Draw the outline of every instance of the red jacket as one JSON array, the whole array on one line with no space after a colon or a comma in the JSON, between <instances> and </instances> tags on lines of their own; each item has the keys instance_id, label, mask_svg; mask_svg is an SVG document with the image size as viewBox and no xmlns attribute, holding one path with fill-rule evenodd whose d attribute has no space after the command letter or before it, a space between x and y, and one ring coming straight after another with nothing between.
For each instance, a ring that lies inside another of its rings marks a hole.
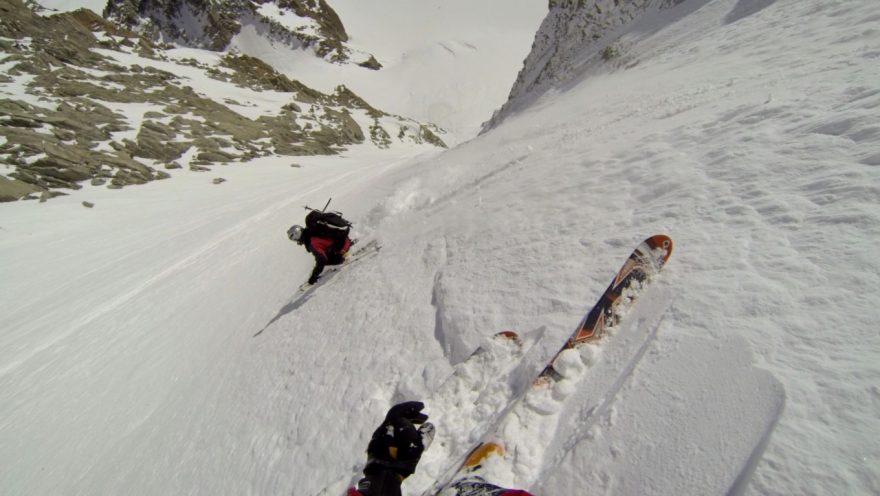
<instances>
[{"instance_id":1,"label":"red jacket","mask_svg":"<svg viewBox=\"0 0 880 496\"><path fill-rule=\"evenodd\" d=\"M335 254L332 249L334 245L334 240L322 237L311 237L309 240L310 253L311 252L322 257L326 260L325 264L333 259ZM346 239L342 249L339 253L343 255L350 249L351 243L350 239Z\"/></svg>"},{"instance_id":2,"label":"red jacket","mask_svg":"<svg viewBox=\"0 0 880 496\"><path fill-rule=\"evenodd\" d=\"M532 494L522 490L509 489L497 495L499 496L534 496ZM347 492L347 496L365 496L353 487L349 487Z\"/></svg>"},{"instance_id":3,"label":"red jacket","mask_svg":"<svg viewBox=\"0 0 880 496\"><path fill-rule=\"evenodd\" d=\"M350 248L351 244L351 240L346 238L343 244L342 249L338 251L334 249L335 241L329 237L315 236L308 234L305 230L302 239L307 249L315 258L316 263L309 280L309 284L314 284L326 265L338 265L343 263L345 259L344 256Z\"/></svg>"}]
</instances>

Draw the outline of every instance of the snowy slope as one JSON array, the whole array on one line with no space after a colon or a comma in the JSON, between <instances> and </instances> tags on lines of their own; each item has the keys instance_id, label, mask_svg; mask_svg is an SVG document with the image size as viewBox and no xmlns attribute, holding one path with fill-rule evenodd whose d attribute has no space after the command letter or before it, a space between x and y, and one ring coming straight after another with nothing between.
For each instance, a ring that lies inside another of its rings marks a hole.
<instances>
[{"instance_id":1,"label":"snowy slope","mask_svg":"<svg viewBox=\"0 0 880 496\"><path fill-rule=\"evenodd\" d=\"M333 494L359 469L369 435L394 401L423 398L440 432L404 493L419 494L485 429L515 389L557 349L638 239L662 231L676 239L676 253L656 285L653 299L631 321L661 319L659 325L626 329L584 357L582 379L549 432L521 431L520 442L546 445L546 451L504 483L522 483L540 495L584 491L605 494L873 494L880 491L878 425L878 276L880 108L880 12L874 0L756 2L715 0L672 24L630 34L633 67L583 77L542 98L486 134L438 156L417 158L354 150L342 158L309 158L300 170L268 160L222 171L228 182L216 187L197 175L120 191L87 189L42 205L20 202L0 208L0 395L0 487L10 494ZM327 199L356 221L359 237L380 239L383 251L331 279L304 305L291 309L292 294L311 269L309 257L282 237L305 203L320 204ZM493 332L512 328L534 340L512 374L491 382L460 363ZM597 384L606 384L597 413L585 412ZM754 13L726 23L736 9ZM91 211L78 206L86 198L97 203ZM485 384L477 396L467 384Z\"/></svg>"}]
</instances>

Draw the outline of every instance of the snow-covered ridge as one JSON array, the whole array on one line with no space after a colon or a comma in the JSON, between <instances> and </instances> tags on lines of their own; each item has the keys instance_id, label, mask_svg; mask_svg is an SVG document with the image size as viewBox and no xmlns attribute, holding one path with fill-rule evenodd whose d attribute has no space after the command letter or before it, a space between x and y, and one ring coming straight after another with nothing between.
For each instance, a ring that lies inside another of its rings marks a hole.
<instances>
[{"instance_id":1,"label":"snow-covered ridge","mask_svg":"<svg viewBox=\"0 0 880 496\"><path fill-rule=\"evenodd\" d=\"M511 91L508 100L486 125L492 127L512 113L524 108L551 88L560 87L578 75L591 70L601 70L602 66L611 67L638 63L627 50L634 40L621 38L628 32L634 30L640 19L647 19L647 24L638 27L654 31L698 8L707 0L590 0L550 0L549 12L537 32L531 51L525 60Z\"/></svg>"}]
</instances>

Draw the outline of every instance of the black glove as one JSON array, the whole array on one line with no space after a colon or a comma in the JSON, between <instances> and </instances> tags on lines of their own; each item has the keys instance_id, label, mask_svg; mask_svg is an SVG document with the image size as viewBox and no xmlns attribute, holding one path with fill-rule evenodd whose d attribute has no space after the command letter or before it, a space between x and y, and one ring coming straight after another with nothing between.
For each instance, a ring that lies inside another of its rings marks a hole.
<instances>
[{"instance_id":1,"label":"black glove","mask_svg":"<svg viewBox=\"0 0 880 496\"><path fill-rule=\"evenodd\" d=\"M424 409L424 404L419 401L410 401L394 405L386 415L385 423L386 422L396 419L403 419L408 420L413 424L421 425L428 420L428 415L420 411Z\"/></svg>"},{"instance_id":2,"label":"black glove","mask_svg":"<svg viewBox=\"0 0 880 496\"><path fill-rule=\"evenodd\" d=\"M413 473L424 449L422 434L415 426L425 423L429 417L420 411L424 408L424 403L417 401L410 401L393 406L388 412L385 419L375 431L368 446L367 452L369 460L364 470L364 474L376 473L383 470L391 470L400 476L401 480Z\"/></svg>"}]
</instances>

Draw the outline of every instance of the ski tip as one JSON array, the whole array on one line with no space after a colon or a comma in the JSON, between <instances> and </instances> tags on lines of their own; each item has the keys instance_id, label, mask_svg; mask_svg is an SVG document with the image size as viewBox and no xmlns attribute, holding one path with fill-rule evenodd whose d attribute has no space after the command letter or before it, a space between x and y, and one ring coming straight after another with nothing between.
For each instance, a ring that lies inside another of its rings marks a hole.
<instances>
[{"instance_id":1,"label":"ski tip","mask_svg":"<svg viewBox=\"0 0 880 496\"><path fill-rule=\"evenodd\" d=\"M494 455L499 456L503 456L505 453L505 449L501 443L489 441L480 444L470 453L464 463L463 467L469 469L475 469L483 464L489 457Z\"/></svg>"},{"instance_id":2,"label":"ski tip","mask_svg":"<svg viewBox=\"0 0 880 496\"><path fill-rule=\"evenodd\" d=\"M501 339L505 339L519 343L520 339L519 335L514 331L510 330L507 330L496 333L492 338Z\"/></svg>"},{"instance_id":3,"label":"ski tip","mask_svg":"<svg viewBox=\"0 0 880 496\"><path fill-rule=\"evenodd\" d=\"M552 363L546 367L532 383L532 389L543 389L549 387L554 383L559 381L564 377L553 367Z\"/></svg>"},{"instance_id":4,"label":"ski tip","mask_svg":"<svg viewBox=\"0 0 880 496\"><path fill-rule=\"evenodd\" d=\"M671 256L674 244L672 240L668 235L659 234L650 237L644 241L651 249L663 250L665 252L662 258L663 263L665 264Z\"/></svg>"}]
</instances>

